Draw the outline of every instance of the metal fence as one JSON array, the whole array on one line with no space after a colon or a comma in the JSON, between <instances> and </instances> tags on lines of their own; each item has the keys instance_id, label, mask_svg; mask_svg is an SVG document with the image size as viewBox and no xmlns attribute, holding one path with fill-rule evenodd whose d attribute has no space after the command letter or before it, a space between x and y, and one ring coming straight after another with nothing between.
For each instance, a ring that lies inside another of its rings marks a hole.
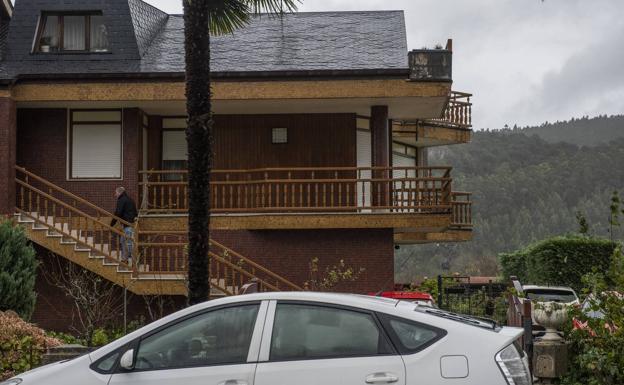
<instances>
[{"instance_id":1,"label":"metal fence","mask_svg":"<svg viewBox=\"0 0 624 385\"><path fill-rule=\"evenodd\" d=\"M437 286L438 290L437 301L439 307L445 310L457 313L480 317L493 319L502 324L506 324L506 311L507 307L505 294L507 290L507 285L491 279L484 280L466 276L443 276L439 275L437 281Z\"/></svg>"}]
</instances>

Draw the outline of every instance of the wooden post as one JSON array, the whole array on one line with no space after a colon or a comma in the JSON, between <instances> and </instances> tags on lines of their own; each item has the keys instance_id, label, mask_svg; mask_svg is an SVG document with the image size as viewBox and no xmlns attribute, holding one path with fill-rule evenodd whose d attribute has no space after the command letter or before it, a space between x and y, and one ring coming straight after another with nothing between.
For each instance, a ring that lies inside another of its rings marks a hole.
<instances>
[{"instance_id":1,"label":"wooden post","mask_svg":"<svg viewBox=\"0 0 624 385\"><path fill-rule=\"evenodd\" d=\"M390 176L389 170L390 166L390 138L388 112L388 106L371 106L371 118L370 123L371 127L372 167L386 168L385 169L375 170L372 174L373 179L388 179ZM389 184L384 182L374 182L372 185L372 206L390 206L389 198L390 198Z\"/></svg>"}]
</instances>

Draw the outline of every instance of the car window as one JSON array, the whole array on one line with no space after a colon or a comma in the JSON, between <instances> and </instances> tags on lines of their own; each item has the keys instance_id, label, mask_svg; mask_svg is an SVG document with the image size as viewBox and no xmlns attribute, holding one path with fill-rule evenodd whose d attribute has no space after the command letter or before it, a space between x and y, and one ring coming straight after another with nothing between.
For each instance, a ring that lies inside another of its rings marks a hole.
<instances>
[{"instance_id":1,"label":"car window","mask_svg":"<svg viewBox=\"0 0 624 385\"><path fill-rule=\"evenodd\" d=\"M431 329L424 328L419 325L404 322L397 319L392 319L388 321L390 326L396 334L398 338L405 347L410 350L417 350L421 347L437 337L437 332Z\"/></svg>"},{"instance_id":2,"label":"car window","mask_svg":"<svg viewBox=\"0 0 624 385\"><path fill-rule=\"evenodd\" d=\"M534 301L548 302L549 301L559 302L566 303L572 302L578 300L574 293L566 290L549 290L526 290L525 293L528 298Z\"/></svg>"},{"instance_id":3,"label":"car window","mask_svg":"<svg viewBox=\"0 0 624 385\"><path fill-rule=\"evenodd\" d=\"M228 364L242 363L246 362L249 348L258 311L259 305L245 305L214 310L180 322L141 340L138 349L135 362L135 370L148 370Z\"/></svg>"},{"instance_id":4,"label":"car window","mask_svg":"<svg viewBox=\"0 0 624 385\"><path fill-rule=\"evenodd\" d=\"M378 314L381 320L401 354L411 354L422 350L429 346L446 335L447 331L432 326L413 321L384 314Z\"/></svg>"},{"instance_id":5,"label":"car window","mask_svg":"<svg viewBox=\"0 0 624 385\"><path fill-rule=\"evenodd\" d=\"M311 305L289 304L277 304L271 343L270 360L291 360L340 357L351 356L363 356L383 354L392 354L392 349L384 334L380 331L372 314L336 308Z\"/></svg>"}]
</instances>

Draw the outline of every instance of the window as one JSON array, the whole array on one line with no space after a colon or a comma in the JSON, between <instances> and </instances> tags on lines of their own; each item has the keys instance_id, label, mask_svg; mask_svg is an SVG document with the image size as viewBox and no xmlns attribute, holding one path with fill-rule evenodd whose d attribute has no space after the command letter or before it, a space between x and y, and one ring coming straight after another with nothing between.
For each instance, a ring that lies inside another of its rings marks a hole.
<instances>
[{"instance_id":1,"label":"window","mask_svg":"<svg viewBox=\"0 0 624 385\"><path fill-rule=\"evenodd\" d=\"M42 15L35 46L35 52L43 53L74 52L107 52L109 44L108 39L108 32L102 15L98 14L56 14L55 13Z\"/></svg>"},{"instance_id":2,"label":"window","mask_svg":"<svg viewBox=\"0 0 624 385\"><path fill-rule=\"evenodd\" d=\"M121 350L116 350L118 351L113 352L102 358L96 362L91 366L92 369L101 374L110 374L114 368L117 361L121 354Z\"/></svg>"},{"instance_id":3,"label":"window","mask_svg":"<svg viewBox=\"0 0 624 385\"><path fill-rule=\"evenodd\" d=\"M179 130L166 130L162 132L162 164L163 170L183 170L187 168L187 145L185 131Z\"/></svg>"},{"instance_id":4,"label":"window","mask_svg":"<svg viewBox=\"0 0 624 385\"><path fill-rule=\"evenodd\" d=\"M225 364L235 364L247 362L247 357L257 316L259 305L244 305L242 306L219 309L185 320L147 337L141 340L136 356L135 370L148 370L167 369Z\"/></svg>"},{"instance_id":5,"label":"window","mask_svg":"<svg viewBox=\"0 0 624 385\"><path fill-rule=\"evenodd\" d=\"M408 320L389 316L380 313L379 315L384 325L395 343L401 354L411 354L424 349L432 344L446 335L446 331L431 326Z\"/></svg>"},{"instance_id":6,"label":"window","mask_svg":"<svg viewBox=\"0 0 624 385\"><path fill-rule=\"evenodd\" d=\"M70 179L120 179L122 175L122 127L120 110L98 110L91 111L73 110L69 113L71 117L70 130Z\"/></svg>"},{"instance_id":7,"label":"window","mask_svg":"<svg viewBox=\"0 0 624 385\"><path fill-rule=\"evenodd\" d=\"M286 128L273 128L272 131L272 143L275 144L279 144L288 143L288 129Z\"/></svg>"},{"instance_id":8,"label":"window","mask_svg":"<svg viewBox=\"0 0 624 385\"><path fill-rule=\"evenodd\" d=\"M384 354L391 354L392 350L385 337L380 331L375 320L371 314L335 308L308 305L290 304L278 304L276 312L271 343L270 360L294 360L356 356L366 356Z\"/></svg>"}]
</instances>

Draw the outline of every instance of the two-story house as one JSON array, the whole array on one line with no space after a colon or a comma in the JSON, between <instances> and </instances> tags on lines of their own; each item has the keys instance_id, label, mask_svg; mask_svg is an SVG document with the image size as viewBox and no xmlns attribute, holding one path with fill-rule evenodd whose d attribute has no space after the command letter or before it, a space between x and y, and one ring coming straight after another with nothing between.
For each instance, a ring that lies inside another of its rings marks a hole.
<instances>
[{"instance_id":1,"label":"two-story house","mask_svg":"<svg viewBox=\"0 0 624 385\"><path fill-rule=\"evenodd\" d=\"M214 37L212 49L214 110L216 123L214 168L211 183L211 277L214 293L233 294L254 277L262 290L301 290L310 278L310 262L318 257L320 269L343 262L364 272L342 289L360 293L390 288L394 278L394 251L397 244L463 241L471 238L470 195L453 191L451 167L428 167L427 147L468 142L471 134L471 94L452 91L452 43L441 49L407 50L404 13L400 11L298 13L254 19L249 26L231 35ZM52 252L139 295L186 295L187 174L183 17L165 13L139 0L15 0L15 6L3 0L0 20L0 213L10 215L22 223L46 267L46 257ZM135 227L135 265L129 266L120 261L119 228L109 227L117 186L123 186L141 208ZM40 306L64 306L49 285L38 281ZM41 310L34 317L45 324Z\"/></svg>"}]
</instances>

